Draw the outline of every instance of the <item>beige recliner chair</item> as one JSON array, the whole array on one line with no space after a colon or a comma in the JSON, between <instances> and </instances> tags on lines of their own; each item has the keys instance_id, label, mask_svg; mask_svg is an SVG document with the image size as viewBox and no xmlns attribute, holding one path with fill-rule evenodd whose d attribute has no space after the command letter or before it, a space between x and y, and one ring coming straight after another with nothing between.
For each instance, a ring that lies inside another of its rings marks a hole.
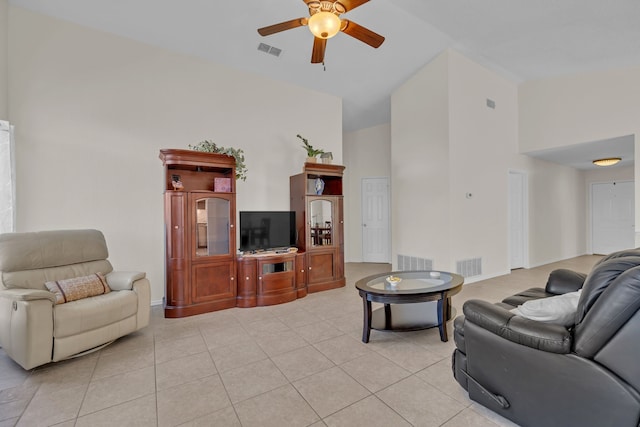
<instances>
[{"instance_id":1,"label":"beige recliner chair","mask_svg":"<svg viewBox=\"0 0 640 427\"><path fill-rule=\"evenodd\" d=\"M59 361L99 347L148 325L150 312L150 285L143 272L115 272L108 259L108 251L103 233L96 230L62 230L50 231L0 234L0 345L9 356L27 370L54 361ZM105 293L63 303L56 303L56 295L48 290L44 283L97 274L103 274L108 285Z\"/></svg>"}]
</instances>

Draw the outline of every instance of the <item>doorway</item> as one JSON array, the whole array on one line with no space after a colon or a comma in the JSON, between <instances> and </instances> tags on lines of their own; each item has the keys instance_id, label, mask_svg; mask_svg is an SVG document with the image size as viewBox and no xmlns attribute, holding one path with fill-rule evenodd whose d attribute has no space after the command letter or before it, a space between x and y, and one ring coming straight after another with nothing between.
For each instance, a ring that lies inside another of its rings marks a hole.
<instances>
[{"instance_id":1,"label":"doorway","mask_svg":"<svg viewBox=\"0 0 640 427\"><path fill-rule=\"evenodd\" d=\"M635 217L634 194L634 181L622 181L620 182L596 183L591 184L591 207L592 229L592 254L607 254L624 249L635 248Z\"/></svg>"},{"instance_id":2,"label":"doorway","mask_svg":"<svg viewBox=\"0 0 640 427\"><path fill-rule=\"evenodd\" d=\"M527 176L525 172L513 171L509 171L509 203L508 201L509 239L510 269L526 268L528 263L527 259L528 237L528 193Z\"/></svg>"},{"instance_id":3,"label":"doorway","mask_svg":"<svg viewBox=\"0 0 640 427\"><path fill-rule=\"evenodd\" d=\"M363 262L386 263L390 263L390 226L389 201L390 197L389 192L389 177L377 177L375 178L363 178L361 190L362 198L362 254Z\"/></svg>"}]
</instances>

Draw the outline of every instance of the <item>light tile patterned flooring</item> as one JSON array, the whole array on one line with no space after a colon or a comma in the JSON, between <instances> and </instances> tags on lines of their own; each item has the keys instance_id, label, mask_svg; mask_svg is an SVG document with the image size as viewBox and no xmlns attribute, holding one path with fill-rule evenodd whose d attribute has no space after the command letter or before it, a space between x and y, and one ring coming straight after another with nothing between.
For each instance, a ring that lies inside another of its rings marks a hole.
<instances>
[{"instance_id":1,"label":"light tile patterned flooring","mask_svg":"<svg viewBox=\"0 0 640 427\"><path fill-rule=\"evenodd\" d=\"M454 342L441 343L437 329L401 333L372 331L370 344L362 344L362 302L354 286L357 280L367 275L388 271L386 264L346 264L347 287L314 294L287 304L247 309L237 308L181 319L164 319L161 307L153 307L150 326L90 355L25 371L0 351L0 426L241 426L441 426L445 427L515 425L471 401L452 377L450 363ZM453 297L453 304L459 314L464 300L477 298L494 301L531 286L544 286L549 271L561 267L587 272L600 257L585 256L466 285L461 293Z\"/></svg>"}]
</instances>

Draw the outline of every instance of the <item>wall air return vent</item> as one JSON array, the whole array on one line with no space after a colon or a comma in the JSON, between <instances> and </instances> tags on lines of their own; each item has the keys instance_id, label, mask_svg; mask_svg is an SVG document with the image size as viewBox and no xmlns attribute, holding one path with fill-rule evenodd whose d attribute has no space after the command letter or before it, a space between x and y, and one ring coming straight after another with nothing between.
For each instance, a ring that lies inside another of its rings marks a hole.
<instances>
[{"instance_id":1,"label":"wall air return vent","mask_svg":"<svg viewBox=\"0 0 640 427\"><path fill-rule=\"evenodd\" d=\"M397 259L397 270L400 271L433 270L433 260L429 259L412 256L402 255L398 254Z\"/></svg>"},{"instance_id":2,"label":"wall air return vent","mask_svg":"<svg viewBox=\"0 0 640 427\"><path fill-rule=\"evenodd\" d=\"M478 276L482 274L482 258L478 257L464 260L457 261L456 266L456 273L466 278L469 277Z\"/></svg>"}]
</instances>

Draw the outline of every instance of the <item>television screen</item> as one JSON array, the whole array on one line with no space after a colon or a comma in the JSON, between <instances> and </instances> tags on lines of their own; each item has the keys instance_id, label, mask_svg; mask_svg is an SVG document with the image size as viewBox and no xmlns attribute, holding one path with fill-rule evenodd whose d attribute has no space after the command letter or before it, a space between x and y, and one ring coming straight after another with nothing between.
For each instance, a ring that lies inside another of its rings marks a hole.
<instances>
[{"instance_id":1,"label":"television screen","mask_svg":"<svg viewBox=\"0 0 640 427\"><path fill-rule=\"evenodd\" d=\"M291 211L242 211L239 213L240 225L240 243L239 247L241 251L246 252L261 250L269 250L293 247L296 245L296 235L295 212Z\"/></svg>"}]
</instances>

